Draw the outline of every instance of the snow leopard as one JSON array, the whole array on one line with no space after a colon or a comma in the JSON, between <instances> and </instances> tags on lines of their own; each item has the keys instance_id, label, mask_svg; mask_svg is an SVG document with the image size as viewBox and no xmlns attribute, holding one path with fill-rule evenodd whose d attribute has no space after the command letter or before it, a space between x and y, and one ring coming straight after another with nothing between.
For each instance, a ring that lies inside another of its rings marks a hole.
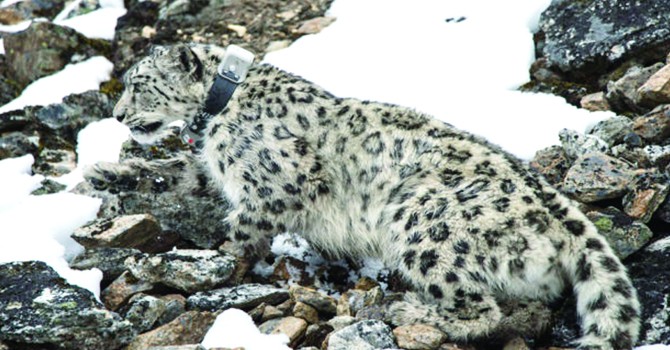
<instances>
[{"instance_id":1,"label":"snow leopard","mask_svg":"<svg viewBox=\"0 0 670 350\"><path fill-rule=\"evenodd\" d=\"M414 289L389 307L390 322L397 325L421 323L435 326L457 342L485 338L505 321L500 305L500 300L535 300L546 304L560 296L565 289L572 288L583 334L575 343L581 349L631 349L637 340L640 325L640 303L625 268L596 228L569 198L565 197L519 159L486 140L408 107L335 96L313 83L268 64L254 65L222 110L208 119L195 157L204 165L213 185L233 206L225 221L234 245L246 249L281 232L294 231L332 256L377 257L399 272ZM133 138L142 143L154 143L166 134L177 119L193 124L203 108L226 49L202 43L156 47L127 71L124 77L125 88L112 115L129 127ZM105 178L116 170L110 165L94 168L89 176Z\"/></svg>"}]
</instances>

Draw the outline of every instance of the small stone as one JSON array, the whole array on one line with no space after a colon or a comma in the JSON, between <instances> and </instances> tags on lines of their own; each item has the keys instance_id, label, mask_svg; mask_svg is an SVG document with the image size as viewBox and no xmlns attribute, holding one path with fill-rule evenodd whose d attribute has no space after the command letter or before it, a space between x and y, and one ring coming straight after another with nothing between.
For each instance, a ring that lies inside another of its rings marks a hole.
<instances>
[{"instance_id":1,"label":"small stone","mask_svg":"<svg viewBox=\"0 0 670 350\"><path fill-rule=\"evenodd\" d=\"M150 295L142 294L136 294L130 298L124 314L124 318L133 324L137 332L145 332L153 328L154 324L156 324L158 320L165 312L167 310L165 301Z\"/></svg>"},{"instance_id":2,"label":"small stone","mask_svg":"<svg viewBox=\"0 0 670 350\"><path fill-rule=\"evenodd\" d=\"M179 345L157 346L152 346L147 349L148 350L208 350L199 344L189 344L185 345ZM214 348L210 349L209 350L213 350Z\"/></svg>"},{"instance_id":3,"label":"small stone","mask_svg":"<svg viewBox=\"0 0 670 350\"><path fill-rule=\"evenodd\" d=\"M333 327L325 323L320 323L316 324L308 325L305 335L304 339L301 344L302 349L309 346L320 348L323 343L328 335L333 331Z\"/></svg>"},{"instance_id":4,"label":"small stone","mask_svg":"<svg viewBox=\"0 0 670 350\"><path fill-rule=\"evenodd\" d=\"M615 146L610 149L612 155L616 158L620 159L629 163L635 168L646 168L651 166L651 161L647 152L643 148L639 147L631 147L625 144L620 144Z\"/></svg>"},{"instance_id":5,"label":"small stone","mask_svg":"<svg viewBox=\"0 0 670 350\"><path fill-rule=\"evenodd\" d=\"M627 163L611 157L602 153L588 153L577 159L567 173L562 186L563 192L576 199L583 202L589 203L607 199L616 198L622 196L627 190L629 183L632 181L634 174Z\"/></svg>"},{"instance_id":6,"label":"small stone","mask_svg":"<svg viewBox=\"0 0 670 350\"><path fill-rule=\"evenodd\" d=\"M46 148L41 151L32 168L34 173L54 177L58 177L69 173L75 169L77 156L74 150L66 149L52 149Z\"/></svg>"},{"instance_id":7,"label":"small stone","mask_svg":"<svg viewBox=\"0 0 670 350\"><path fill-rule=\"evenodd\" d=\"M330 319L327 323L335 329L336 331L349 326L356 322L356 318L352 316L344 315L339 315L341 316L336 316Z\"/></svg>"},{"instance_id":8,"label":"small stone","mask_svg":"<svg viewBox=\"0 0 670 350\"><path fill-rule=\"evenodd\" d=\"M363 350L371 350L391 348L396 348L398 347L394 340L391 328L383 322L376 320L364 320L331 333L328 339L327 350L348 350L352 349Z\"/></svg>"},{"instance_id":9,"label":"small stone","mask_svg":"<svg viewBox=\"0 0 670 350\"><path fill-rule=\"evenodd\" d=\"M202 312L190 311L181 315L171 322L146 333L140 334L127 346L125 350L142 350L153 346L193 344L200 343L216 318L215 314L208 312Z\"/></svg>"},{"instance_id":10,"label":"small stone","mask_svg":"<svg viewBox=\"0 0 670 350\"><path fill-rule=\"evenodd\" d=\"M286 299L286 300L276 305L276 307L286 315L291 313L295 304L295 303L296 302L289 298Z\"/></svg>"},{"instance_id":11,"label":"small stone","mask_svg":"<svg viewBox=\"0 0 670 350\"><path fill-rule=\"evenodd\" d=\"M293 285L288 289L292 300L310 305L317 309L318 311L330 314L335 314L337 310L337 301L332 297L322 294L315 290L297 285Z\"/></svg>"},{"instance_id":12,"label":"small stone","mask_svg":"<svg viewBox=\"0 0 670 350\"><path fill-rule=\"evenodd\" d=\"M287 40L280 40L276 41L271 41L268 45L265 51L267 53L280 50L288 47L291 43L291 41Z\"/></svg>"},{"instance_id":13,"label":"small stone","mask_svg":"<svg viewBox=\"0 0 670 350\"><path fill-rule=\"evenodd\" d=\"M651 76L637 91L639 104L650 107L654 107L659 104L666 103L670 103L670 65L666 65Z\"/></svg>"},{"instance_id":14,"label":"small stone","mask_svg":"<svg viewBox=\"0 0 670 350\"><path fill-rule=\"evenodd\" d=\"M592 111L609 111L611 108L607 100L604 92L598 92L586 95L580 100L581 107L587 110Z\"/></svg>"},{"instance_id":15,"label":"small stone","mask_svg":"<svg viewBox=\"0 0 670 350\"><path fill-rule=\"evenodd\" d=\"M125 270L124 260L131 256L141 256L142 253L137 249L129 248L93 248L85 250L82 254L75 257L70 264L71 269L86 270L94 268L100 269L103 273L103 284L107 284L120 276Z\"/></svg>"},{"instance_id":16,"label":"small stone","mask_svg":"<svg viewBox=\"0 0 670 350\"><path fill-rule=\"evenodd\" d=\"M157 325L163 325L170 322L186 311L186 298L179 294L168 294L170 295L161 296L160 298L165 304L165 312L161 315L157 321Z\"/></svg>"},{"instance_id":17,"label":"small stone","mask_svg":"<svg viewBox=\"0 0 670 350\"><path fill-rule=\"evenodd\" d=\"M634 121L633 129L635 133L648 142L653 143L660 143L669 138L670 136L670 105L661 105L644 115L636 118Z\"/></svg>"},{"instance_id":18,"label":"small stone","mask_svg":"<svg viewBox=\"0 0 670 350\"><path fill-rule=\"evenodd\" d=\"M643 151L653 165L658 168L665 168L670 162L670 145L663 146L653 145L643 147Z\"/></svg>"},{"instance_id":19,"label":"small stone","mask_svg":"<svg viewBox=\"0 0 670 350\"><path fill-rule=\"evenodd\" d=\"M358 290L368 291L374 288L379 286L379 282L369 277L365 276L359 279L356 283L354 287L354 289L360 289Z\"/></svg>"},{"instance_id":20,"label":"small stone","mask_svg":"<svg viewBox=\"0 0 670 350\"><path fill-rule=\"evenodd\" d=\"M224 310L229 308L250 309L255 307L264 302L273 305L280 303L289 298L289 294L287 290L268 285L256 284L246 284L228 288L224 288L197 293L187 298L187 308L190 309L215 311L216 310ZM282 310L283 313L289 310Z\"/></svg>"},{"instance_id":21,"label":"small stone","mask_svg":"<svg viewBox=\"0 0 670 350\"><path fill-rule=\"evenodd\" d=\"M596 211L587 212L587 217L593 222L598 230L607 240L619 258L624 259L644 246L652 238L653 233L647 226L642 223L635 221L614 207L608 207L608 208Z\"/></svg>"},{"instance_id":22,"label":"small stone","mask_svg":"<svg viewBox=\"0 0 670 350\"><path fill-rule=\"evenodd\" d=\"M363 308L380 303L383 298L383 293L380 287L375 287L369 291L365 291L353 289L343 293L338 302L337 309L337 315L347 315L354 316Z\"/></svg>"},{"instance_id":23,"label":"small stone","mask_svg":"<svg viewBox=\"0 0 670 350\"><path fill-rule=\"evenodd\" d=\"M335 17L318 17L305 21L295 32L298 34L315 34L321 32L325 28L335 21Z\"/></svg>"},{"instance_id":24,"label":"small stone","mask_svg":"<svg viewBox=\"0 0 670 350\"><path fill-rule=\"evenodd\" d=\"M398 327L393 330L393 333L400 348L411 350L428 349L437 349L447 338L444 333L432 326L420 324L413 324Z\"/></svg>"},{"instance_id":25,"label":"small stone","mask_svg":"<svg viewBox=\"0 0 670 350\"><path fill-rule=\"evenodd\" d=\"M148 39L149 39L153 38L156 34L157 32L156 28L149 26L145 26L142 28L141 35L142 37Z\"/></svg>"},{"instance_id":26,"label":"small stone","mask_svg":"<svg viewBox=\"0 0 670 350\"><path fill-rule=\"evenodd\" d=\"M318 323L319 321L318 311L313 307L307 304L300 302L296 302L293 309L293 316L301 318L307 321L308 323L313 324Z\"/></svg>"},{"instance_id":27,"label":"small stone","mask_svg":"<svg viewBox=\"0 0 670 350\"><path fill-rule=\"evenodd\" d=\"M664 202L659 207L656 212L655 217L664 222L669 223L670 223L670 196L668 196Z\"/></svg>"},{"instance_id":28,"label":"small stone","mask_svg":"<svg viewBox=\"0 0 670 350\"><path fill-rule=\"evenodd\" d=\"M575 131L567 129L564 129L559 132L559 138L565 153L567 157L571 160L578 158L583 155L588 153L599 152L606 153L609 147L605 141L594 135L584 135Z\"/></svg>"},{"instance_id":29,"label":"small stone","mask_svg":"<svg viewBox=\"0 0 670 350\"><path fill-rule=\"evenodd\" d=\"M530 349L526 343L523 338L517 337L507 342L503 348L503 350L530 350Z\"/></svg>"},{"instance_id":30,"label":"small stone","mask_svg":"<svg viewBox=\"0 0 670 350\"><path fill-rule=\"evenodd\" d=\"M263 308L261 321L263 322L267 321L271 319L279 318L285 316L284 312L283 312L276 307L271 305L265 305ZM300 316L294 315L295 316L299 317Z\"/></svg>"},{"instance_id":31,"label":"small stone","mask_svg":"<svg viewBox=\"0 0 670 350\"><path fill-rule=\"evenodd\" d=\"M610 81L607 85L607 93L606 98L616 110L625 110L640 111L638 104L639 97L638 90L651 76L663 67L663 63L658 63L649 67L633 66L627 70L625 74L621 78L614 82Z\"/></svg>"},{"instance_id":32,"label":"small stone","mask_svg":"<svg viewBox=\"0 0 670 350\"><path fill-rule=\"evenodd\" d=\"M259 326L259 330L265 334L284 334L288 336L292 347L297 346L296 342L304 335L307 328L307 322L303 319L291 316L271 320L264 323Z\"/></svg>"},{"instance_id":33,"label":"small stone","mask_svg":"<svg viewBox=\"0 0 670 350\"><path fill-rule=\"evenodd\" d=\"M240 38L245 36L247 32L247 28L245 26L233 24L228 24L226 28L236 33L237 36L240 37Z\"/></svg>"},{"instance_id":34,"label":"small stone","mask_svg":"<svg viewBox=\"0 0 670 350\"><path fill-rule=\"evenodd\" d=\"M670 190L670 183L665 175L645 173L638 176L631 185L632 190L623 197L624 212L631 217L644 223L648 223L652 216L657 209L665 200Z\"/></svg>"},{"instance_id":35,"label":"small stone","mask_svg":"<svg viewBox=\"0 0 670 350\"><path fill-rule=\"evenodd\" d=\"M163 285L190 293L211 289L224 283L232 274L236 266L235 258L229 255L223 255L214 250L193 250L183 249L152 255L146 255L141 258L130 257L125 261L126 266L135 277L154 283Z\"/></svg>"},{"instance_id":36,"label":"small stone","mask_svg":"<svg viewBox=\"0 0 670 350\"><path fill-rule=\"evenodd\" d=\"M544 149L537 151L533 158L529 163L530 167L542 174L549 183L555 186L559 185L562 183L566 173L570 166L570 161L563 150L561 146L554 145Z\"/></svg>"},{"instance_id":37,"label":"small stone","mask_svg":"<svg viewBox=\"0 0 670 350\"><path fill-rule=\"evenodd\" d=\"M121 319L118 314L106 310L90 291L68 283L45 263L35 261L0 264L0 328L0 341L23 343L27 344L26 349L39 348L54 348L92 350L103 349L117 349L130 342L135 334L130 323Z\"/></svg>"},{"instance_id":38,"label":"small stone","mask_svg":"<svg viewBox=\"0 0 670 350\"><path fill-rule=\"evenodd\" d=\"M98 248L102 247L123 248L136 248L141 250L156 236L160 234L161 230L160 225L152 215L148 214L133 215L119 216L112 219L98 219L86 225L76 229L71 236L73 239L87 248Z\"/></svg>"},{"instance_id":39,"label":"small stone","mask_svg":"<svg viewBox=\"0 0 670 350\"><path fill-rule=\"evenodd\" d=\"M617 115L599 122L587 130L587 134L593 135L603 140L610 147L622 143L626 135L633 132L633 121L626 117Z\"/></svg>"},{"instance_id":40,"label":"small stone","mask_svg":"<svg viewBox=\"0 0 670 350\"><path fill-rule=\"evenodd\" d=\"M101 292L101 300L108 309L112 310L116 310L121 306L133 295L153 289L153 284L136 278L128 272L125 272L115 280Z\"/></svg>"},{"instance_id":41,"label":"small stone","mask_svg":"<svg viewBox=\"0 0 670 350\"><path fill-rule=\"evenodd\" d=\"M51 194L59 192L65 189L66 186L50 179L44 179L40 185L41 187L31 192L31 195L39 196L40 195Z\"/></svg>"}]
</instances>

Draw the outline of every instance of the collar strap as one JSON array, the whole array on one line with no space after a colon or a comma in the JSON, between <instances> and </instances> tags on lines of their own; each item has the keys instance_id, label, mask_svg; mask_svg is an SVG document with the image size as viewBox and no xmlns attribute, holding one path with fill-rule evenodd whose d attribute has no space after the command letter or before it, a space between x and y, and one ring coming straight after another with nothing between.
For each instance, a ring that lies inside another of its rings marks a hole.
<instances>
[{"instance_id":1,"label":"collar strap","mask_svg":"<svg viewBox=\"0 0 670 350\"><path fill-rule=\"evenodd\" d=\"M183 142L197 148L201 148L205 128L211 119L222 111L230 100L235 90L239 84L243 82L254 59L254 55L250 52L236 45L231 45L226 48L226 52L222 61L217 69L217 75L208 93L203 110L196 115L193 122L182 128L180 136Z\"/></svg>"}]
</instances>

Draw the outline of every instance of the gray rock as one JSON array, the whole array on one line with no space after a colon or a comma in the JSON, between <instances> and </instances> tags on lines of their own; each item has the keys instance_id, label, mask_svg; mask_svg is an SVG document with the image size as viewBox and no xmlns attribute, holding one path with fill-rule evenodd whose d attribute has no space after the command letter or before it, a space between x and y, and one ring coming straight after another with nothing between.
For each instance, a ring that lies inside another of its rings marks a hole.
<instances>
[{"instance_id":1,"label":"gray rock","mask_svg":"<svg viewBox=\"0 0 670 350\"><path fill-rule=\"evenodd\" d=\"M166 302L163 300L150 295L142 294L136 294L129 300L125 310L122 311L122 314L126 320L133 324L134 328L138 333L142 333L152 329L159 319L167 310Z\"/></svg>"},{"instance_id":2,"label":"gray rock","mask_svg":"<svg viewBox=\"0 0 670 350\"><path fill-rule=\"evenodd\" d=\"M652 165L659 168L665 168L670 162L670 145L662 146L655 145L651 145L643 148L642 150L648 158Z\"/></svg>"},{"instance_id":3,"label":"gray rock","mask_svg":"<svg viewBox=\"0 0 670 350\"><path fill-rule=\"evenodd\" d=\"M75 57L82 59L103 54L111 48L110 44L103 40L89 39L73 29L53 24L49 22L33 22L28 29L15 33L4 35L4 43L6 52L7 62L19 86L25 86L39 78L52 74L60 70Z\"/></svg>"},{"instance_id":4,"label":"gray rock","mask_svg":"<svg viewBox=\"0 0 670 350\"><path fill-rule=\"evenodd\" d=\"M380 304L384 296L383 290L378 286L368 291L353 289L349 290L341 295L337 305L337 315L349 315L354 316L361 310L366 307Z\"/></svg>"},{"instance_id":5,"label":"gray rock","mask_svg":"<svg viewBox=\"0 0 670 350\"><path fill-rule=\"evenodd\" d=\"M289 288L289 292L292 300L310 305L319 311L334 315L337 311L337 301L332 297L320 293L316 290L296 285L291 285Z\"/></svg>"},{"instance_id":6,"label":"gray rock","mask_svg":"<svg viewBox=\"0 0 670 350\"><path fill-rule=\"evenodd\" d=\"M183 249L152 255L145 255L141 258L129 257L125 262L127 268L137 278L151 283L160 284L183 291L192 293L213 288L221 285L233 274L236 264L236 260L233 256L221 254L213 250L191 250Z\"/></svg>"},{"instance_id":7,"label":"gray rock","mask_svg":"<svg viewBox=\"0 0 670 350\"><path fill-rule=\"evenodd\" d=\"M72 171L76 168L76 163L77 155L73 149L55 149L43 148L32 167L34 173L43 175L56 177L64 175Z\"/></svg>"},{"instance_id":8,"label":"gray rock","mask_svg":"<svg viewBox=\"0 0 670 350\"><path fill-rule=\"evenodd\" d=\"M53 180L47 178L40 183L41 187L30 193L36 196L40 195L51 194L59 192L65 189L66 186Z\"/></svg>"},{"instance_id":9,"label":"gray rock","mask_svg":"<svg viewBox=\"0 0 670 350\"><path fill-rule=\"evenodd\" d=\"M395 343L391 328L383 322L375 320L365 320L346 327L338 331L332 332L328 340L328 350L373 350L389 348L397 348L397 344Z\"/></svg>"},{"instance_id":10,"label":"gray rock","mask_svg":"<svg viewBox=\"0 0 670 350\"><path fill-rule=\"evenodd\" d=\"M567 129L564 129L559 132L559 138L564 151L569 160L574 160L587 153L599 152L604 153L608 151L609 147L605 141L594 135L584 135L575 131Z\"/></svg>"},{"instance_id":11,"label":"gray rock","mask_svg":"<svg viewBox=\"0 0 670 350\"><path fill-rule=\"evenodd\" d=\"M40 17L51 18L55 17L64 7L66 0L53 0L49 1L37 0L25 0L0 9L1 24L15 24L21 21Z\"/></svg>"},{"instance_id":12,"label":"gray rock","mask_svg":"<svg viewBox=\"0 0 670 350\"><path fill-rule=\"evenodd\" d=\"M537 151L533 158L529 163L530 167L542 174L549 183L557 187L561 185L567 171L570 167L571 163L561 146L554 145L544 149Z\"/></svg>"},{"instance_id":13,"label":"gray rock","mask_svg":"<svg viewBox=\"0 0 670 350\"><path fill-rule=\"evenodd\" d=\"M447 340L447 336L441 331L433 326L421 324L413 324L411 325L406 325L395 328L393 331L399 346L403 349L414 350L422 350L426 349L433 350L438 348L443 342ZM507 347L503 350L508 350Z\"/></svg>"},{"instance_id":14,"label":"gray rock","mask_svg":"<svg viewBox=\"0 0 670 350\"><path fill-rule=\"evenodd\" d=\"M627 163L601 153L587 153L576 160L573 165L568 171L565 177L562 188L563 192L574 198L587 203L623 196L627 190L629 184L633 179L634 174Z\"/></svg>"},{"instance_id":15,"label":"gray rock","mask_svg":"<svg viewBox=\"0 0 670 350\"><path fill-rule=\"evenodd\" d=\"M333 331L333 327L325 323L320 323L316 324L308 325L305 335L304 339L301 344L303 349L307 347L313 347L316 349L320 349L321 345L329 334Z\"/></svg>"},{"instance_id":16,"label":"gray rock","mask_svg":"<svg viewBox=\"0 0 670 350\"><path fill-rule=\"evenodd\" d=\"M629 163L635 168L646 168L651 166L651 161L648 153L643 148L639 147L631 147L626 144L620 144L615 146L610 149L612 156L619 159Z\"/></svg>"},{"instance_id":17,"label":"gray rock","mask_svg":"<svg viewBox=\"0 0 670 350\"><path fill-rule=\"evenodd\" d=\"M17 157L28 154L37 154L39 150L40 135L36 132L25 133L21 132L3 132L2 127L5 122L3 118L4 115L0 115L0 134L2 134L2 142L0 144L0 160L3 159Z\"/></svg>"},{"instance_id":18,"label":"gray rock","mask_svg":"<svg viewBox=\"0 0 670 350\"><path fill-rule=\"evenodd\" d=\"M603 140L610 147L622 143L625 136L633 132L633 121L626 117L618 115L599 122L587 130L587 134L593 135Z\"/></svg>"},{"instance_id":19,"label":"gray rock","mask_svg":"<svg viewBox=\"0 0 670 350\"><path fill-rule=\"evenodd\" d=\"M580 101L580 106L585 109L591 111L607 111L611 109L611 107L606 97L604 92L600 91L595 93L589 94L583 97Z\"/></svg>"},{"instance_id":20,"label":"gray rock","mask_svg":"<svg viewBox=\"0 0 670 350\"><path fill-rule=\"evenodd\" d=\"M639 97L638 89L655 73L663 67L663 63L658 63L649 67L631 66L622 77L615 81L609 81L607 85L607 99L615 110L622 111L644 111L645 109L639 106Z\"/></svg>"},{"instance_id":21,"label":"gray rock","mask_svg":"<svg viewBox=\"0 0 670 350\"><path fill-rule=\"evenodd\" d=\"M666 65L657 72L638 89L639 104L650 107L654 107L662 103L670 103L670 66Z\"/></svg>"},{"instance_id":22,"label":"gray rock","mask_svg":"<svg viewBox=\"0 0 670 350\"><path fill-rule=\"evenodd\" d=\"M162 346L184 344L196 344L201 342L207 332L211 327L215 320L216 316L214 313L189 311L181 315L170 323L161 326L148 332L138 335L124 350L144 350L154 346Z\"/></svg>"},{"instance_id":23,"label":"gray rock","mask_svg":"<svg viewBox=\"0 0 670 350\"><path fill-rule=\"evenodd\" d=\"M635 119L633 129L641 138L650 143L658 143L666 141L670 136L670 105L661 105L648 113Z\"/></svg>"},{"instance_id":24,"label":"gray rock","mask_svg":"<svg viewBox=\"0 0 670 350\"><path fill-rule=\"evenodd\" d=\"M353 316L345 315L339 315L334 317L327 321L327 323L337 331L349 326L353 324L357 321Z\"/></svg>"},{"instance_id":25,"label":"gray rock","mask_svg":"<svg viewBox=\"0 0 670 350\"><path fill-rule=\"evenodd\" d=\"M157 325L163 325L168 323L175 319L180 315L186 311L186 298L179 294L172 294L160 297L160 299L164 301L166 309L164 313L159 317Z\"/></svg>"},{"instance_id":26,"label":"gray rock","mask_svg":"<svg viewBox=\"0 0 670 350\"><path fill-rule=\"evenodd\" d=\"M607 240L617 255L622 259L628 257L649 242L653 235L652 231L644 224L634 220L614 207L610 207L602 210L588 212L587 217L594 223L598 230Z\"/></svg>"},{"instance_id":27,"label":"gray rock","mask_svg":"<svg viewBox=\"0 0 670 350\"><path fill-rule=\"evenodd\" d=\"M120 308L129 298L138 293L152 290L154 285L146 281L139 280L127 271L125 271L101 292L101 299L107 308L114 311Z\"/></svg>"},{"instance_id":28,"label":"gray rock","mask_svg":"<svg viewBox=\"0 0 670 350\"><path fill-rule=\"evenodd\" d=\"M140 250L129 248L94 248L87 249L81 254L75 257L70 263L70 267L74 269L85 270L96 268L100 269L103 273L103 284L107 284L121 275L125 270L124 260L132 255L138 257L142 254Z\"/></svg>"},{"instance_id":29,"label":"gray rock","mask_svg":"<svg viewBox=\"0 0 670 350\"><path fill-rule=\"evenodd\" d=\"M303 337L307 328L308 324L305 320L297 317L287 316L288 317L276 318L265 322L258 327L261 332L265 334L284 334L288 336L290 341L288 346L294 347L297 345L297 341Z\"/></svg>"},{"instance_id":30,"label":"gray rock","mask_svg":"<svg viewBox=\"0 0 670 350\"><path fill-rule=\"evenodd\" d=\"M582 77L595 73L600 73L632 57L649 62L662 61L670 50L670 29L663 24L670 22L670 3L663 1L635 2L628 0L606 0L598 1L555 1L542 13L539 23L541 41L537 44L543 56L546 57L552 67L576 77Z\"/></svg>"},{"instance_id":31,"label":"gray rock","mask_svg":"<svg viewBox=\"0 0 670 350\"><path fill-rule=\"evenodd\" d=\"M196 293L187 299L187 309L192 310L210 311L223 310L230 308L251 309L263 303L274 305L281 303L289 298L289 294L287 290L268 285L256 284L244 284L230 288L224 288L208 291Z\"/></svg>"},{"instance_id":32,"label":"gray rock","mask_svg":"<svg viewBox=\"0 0 670 350\"><path fill-rule=\"evenodd\" d=\"M130 323L122 320L118 315L105 309L90 292L79 287L68 284L44 263L31 261L10 263L0 265L0 325L0 339L19 343L48 344L54 348L69 349L115 349L130 342L134 334Z\"/></svg>"},{"instance_id":33,"label":"gray rock","mask_svg":"<svg viewBox=\"0 0 670 350\"><path fill-rule=\"evenodd\" d=\"M97 219L75 230L70 237L87 248L99 248L103 247L118 248L135 248L145 252L152 253L168 251L178 239L178 236L174 235L170 238L164 236L157 240L156 238L161 236L161 227L157 220L151 214L139 214L133 215L118 216L112 219Z\"/></svg>"}]
</instances>

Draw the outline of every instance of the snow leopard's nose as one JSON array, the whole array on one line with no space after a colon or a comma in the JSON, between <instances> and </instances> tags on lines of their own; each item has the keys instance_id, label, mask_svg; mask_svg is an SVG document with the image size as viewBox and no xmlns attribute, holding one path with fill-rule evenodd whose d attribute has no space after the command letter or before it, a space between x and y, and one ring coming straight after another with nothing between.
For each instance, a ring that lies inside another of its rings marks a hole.
<instances>
[{"instance_id":1,"label":"snow leopard's nose","mask_svg":"<svg viewBox=\"0 0 670 350\"><path fill-rule=\"evenodd\" d=\"M124 120L125 116L124 114L115 114L114 117L120 122L122 122Z\"/></svg>"}]
</instances>

